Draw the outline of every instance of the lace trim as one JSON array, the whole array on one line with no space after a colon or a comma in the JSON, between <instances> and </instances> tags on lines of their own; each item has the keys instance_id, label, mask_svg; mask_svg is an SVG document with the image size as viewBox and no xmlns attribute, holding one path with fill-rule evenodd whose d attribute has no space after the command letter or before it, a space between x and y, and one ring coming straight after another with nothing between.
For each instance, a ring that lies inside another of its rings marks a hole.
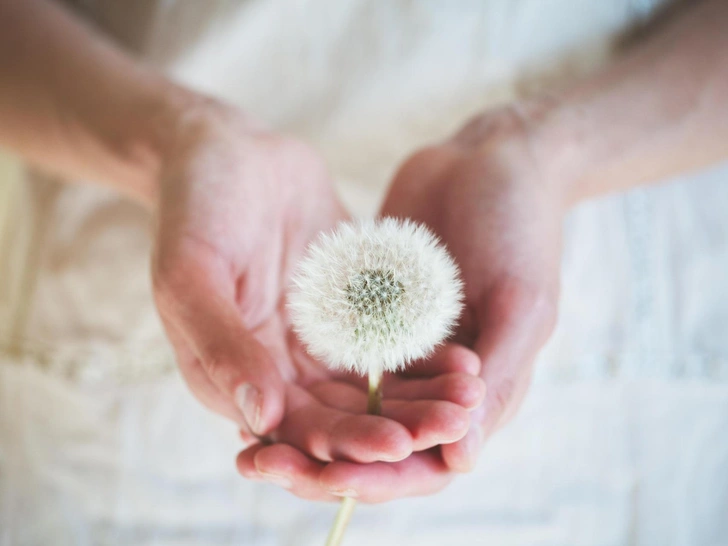
<instances>
[{"instance_id":1,"label":"lace trim","mask_svg":"<svg viewBox=\"0 0 728 546\"><path fill-rule=\"evenodd\" d=\"M162 379L175 374L177 369L174 357L168 345L160 343L144 347L117 346L99 343L69 344L63 347L54 347L26 340L21 343L0 343L0 365L30 366L50 376L84 386L111 386L139 384ZM609 354L585 354L562 361L556 358L540 358L536 368L535 381L539 383L558 381L626 379L698 380L728 382L728 357L698 351L678 354L669 351L657 350L653 347L652 353L656 366L643 366L643 356L638 351Z\"/></svg>"},{"instance_id":2,"label":"lace trim","mask_svg":"<svg viewBox=\"0 0 728 546\"><path fill-rule=\"evenodd\" d=\"M536 367L537 380L646 379L692 379L728 381L728 356L700 350L685 349L673 347L661 327L660 317L664 312L655 293L656 287L652 281L659 272L659 266L655 255L654 206L648 189L637 189L623 196L624 218L626 224L632 284L632 306L628 318L632 341L628 350L609 353L609 349L600 352L571 355L563 359L547 350ZM36 340L3 338L0 331L0 358L2 362L32 366L51 376L81 384L132 384L154 380L176 373L176 364L171 349L163 339L151 341L145 345L114 344L106 342L65 342L61 345L43 343Z\"/></svg>"},{"instance_id":3,"label":"lace trim","mask_svg":"<svg viewBox=\"0 0 728 546\"><path fill-rule=\"evenodd\" d=\"M45 344L36 340L6 340L0 341L0 359L4 363L21 366L31 366L50 376L82 385L119 385L145 383L174 374L177 368L171 349L166 343L151 343L145 346L114 345L109 343L79 342L64 343L62 346Z\"/></svg>"}]
</instances>

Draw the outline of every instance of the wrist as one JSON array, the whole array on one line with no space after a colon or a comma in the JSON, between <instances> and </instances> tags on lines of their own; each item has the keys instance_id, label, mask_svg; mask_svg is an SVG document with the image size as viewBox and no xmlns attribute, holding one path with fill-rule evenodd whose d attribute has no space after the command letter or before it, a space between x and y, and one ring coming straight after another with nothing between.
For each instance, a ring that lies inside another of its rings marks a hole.
<instances>
[{"instance_id":1,"label":"wrist","mask_svg":"<svg viewBox=\"0 0 728 546\"><path fill-rule=\"evenodd\" d=\"M588 149L589 139L598 136L593 134L586 135L579 128L579 114L573 106L559 98L551 96L536 99L525 104L523 108L526 113L526 131L530 152L542 176L557 200L561 203L565 212L589 195L584 179L589 167L589 156Z\"/></svg>"},{"instance_id":2,"label":"wrist","mask_svg":"<svg viewBox=\"0 0 728 546\"><path fill-rule=\"evenodd\" d=\"M240 143L242 139L268 133L264 126L235 107L213 98L177 88L163 100L158 112L156 126L150 134L155 135L155 167L151 170L152 178L145 199L146 204L152 208L157 208L160 199L172 192L178 191L172 186L178 185L181 178L185 180L187 169L200 162L195 159L209 156L212 150L228 147L234 143Z\"/></svg>"},{"instance_id":3,"label":"wrist","mask_svg":"<svg viewBox=\"0 0 728 546\"><path fill-rule=\"evenodd\" d=\"M529 179L538 183L538 189L560 215L564 214L581 199L580 193L581 151L582 141L578 138L571 124L567 106L554 96L541 96L514 103L508 107L501 139L496 139L496 146L488 146L495 149L504 162L516 171L516 177Z\"/></svg>"},{"instance_id":4,"label":"wrist","mask_svg":"<svg viewBox=\"0 0 728 546\"><path fill-rule=\"evenodd\" d=\"M189 104L195 103L194 94L177 87L167 81L150 74L136 75L128 80L126 89L112 91L99 100L74 93L69 95L51 94L55 111L63 113L62 123L56 122L60 129L49 149L56 151L49 157L40 157L40 162L70 178L100 182L111 186L121 193L149 208L155 205L159 191L159 176L176 134L180 119Z\"/></svg>"},{"instance_id":5,"label":"wrist","mask_svg":"<svg viewBox=\"0 0 728 546\"><path fill-rule=\"evenodd\" d=\"M560 218L574 202L574 169L571 163L571 155L567 138L570 133L553 124L554 112L560 105L553 99L546 96L512 103L504 108L489 110L471 119L451 140L447 146L440 147L441 162L447 167L460 158L473 158L484 180L507 180L511 183L525 184L529 192L536 192ZM448 184L450 180L446 176L443 182Z\"/></svg>"},{"instance_id":6,"label":"wrist","mask_svg":"<svg viewBox=\"0 0 728 546\"><path fill-rule=\"evenodd\" d=\"M113 132L111 145L126 170L123 179L115 181L118 188L149 208L155 208L159 198L165 165L175 153L176 143L188 113L198 111L207 99L168 82L163 82L147 93L142 93L129 107L129 116L122 121L123 125L115 130L121 135L114 143Z\"/></svg>"}]
</instances>

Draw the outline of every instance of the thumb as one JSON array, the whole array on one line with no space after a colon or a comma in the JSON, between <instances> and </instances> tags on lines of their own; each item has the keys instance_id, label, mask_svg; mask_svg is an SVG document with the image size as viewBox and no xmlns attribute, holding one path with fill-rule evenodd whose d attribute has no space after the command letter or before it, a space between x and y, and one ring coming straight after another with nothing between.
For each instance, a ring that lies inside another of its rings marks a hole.
<instances>
[{"instance_id":1,"label":"thumb","mask_svg":"<svg viewBox=\"0 0 728 546\"><path fill-rule=\"evenodd\" d=\"M534 361L539 351L552 332L556 318L556 301L549 291L536 289L520 280L509 277L493 287L486 296L479 314L479 332L474 349L482 361L482 376L488 388L482 414L483 437L486 438L516 413L529 387Z\"/></svg>"},{"instance_id":2,"label":"thumb","mask_svg":"<svg viewBox=\"0 0 728 546\"><path fill-rule=\"evenodd\" d=\"M161 274L155 283L158 301L166 319L173 323L194 354L196 366L200 367L203 374L219 393L237 407L251 431L257 435L264 435L277 427L283 417L284 407L284 384L277 366L270 353L245 326L235 300L235 283L230 276L229 269L214 261L205 263L190 260L175 267L173 276Z\"/></svg>"},{"instance_id":3,"label":"thumb","mask_svg":"<svg viewBox=\"0 0 728 546\"><path fill-rule=\"evenodd\" d=\"M478 333L474 348L482 363L481 375L486 385L486 395L483 405L473 411L471 415L471 429L461 441L442 446L443 461L453 470L466 472L473 468L484 441L503 424L515 415L529 388L533 361L541 347L552 331L556 316L555 300L547 293L532 289L520 281L510 278L493 286L481 302L482 306L478 313Z\"/></svg>"}]
</instances>

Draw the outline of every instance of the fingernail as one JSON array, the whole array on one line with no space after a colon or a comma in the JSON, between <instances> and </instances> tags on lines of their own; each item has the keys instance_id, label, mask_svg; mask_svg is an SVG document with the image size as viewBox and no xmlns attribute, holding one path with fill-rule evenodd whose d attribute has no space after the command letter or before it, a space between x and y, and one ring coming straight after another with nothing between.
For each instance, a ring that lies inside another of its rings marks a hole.
<instances>
[{"instance_id":1,"label":"fingernail","mask_svg":"<svg viewBox=\"0 0 728 546\"><path fill-rule=\"evenodd\" d=\"M285 476L262 472L258 473L267 481L279 486L287 489L292 487L292 481Z\"/></svg>"},{"instance_id":2,"label":"fingernail","mask_svg":"<svg viewBox=\"0 0 728 546\"><path fill-rule=\"evenodd\" d=\"M238 407L241 411L245 419L248 426L254 434L261 434L260 427L261 401L261 396L259 390L251 384L247 383L238 387L235 393L235 400Z\"/></svg>"},{"instance_id":3,"label":"fingernail","mask_svg":"<svg viewBox=\"0 0 728 546\"><path fill-rule=\"evenodd\" d=\"M359 495L358 494L355 490L351 489L329 489L329 492L334 495L342 497L348 497L355 498Z\"/></svg>"},{"instance_id":4,"label":"fingernail","mask_svg":"<svg viewBox=\"0 0 728 546\"><path fill-rule=\"evenodd\" d=\"M407 458L412 454L411 446L407 446L407 449L403 449L397 446L396 451L399 451L399 453L392 454L391 452L394 448L390 448L390 451L386 452L378 452L378 459L383 462L390 462L388 463L398 462L402 461Z\"/></svg>"}]
</instances>

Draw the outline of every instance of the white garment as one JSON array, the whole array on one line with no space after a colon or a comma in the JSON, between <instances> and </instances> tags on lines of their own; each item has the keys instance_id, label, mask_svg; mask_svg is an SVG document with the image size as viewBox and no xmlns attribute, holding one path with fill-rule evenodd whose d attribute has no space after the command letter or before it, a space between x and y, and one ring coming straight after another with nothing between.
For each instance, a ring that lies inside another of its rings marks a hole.
<instances>
[{"instance_id":1,"label":"white garment","mask_svg":"<svg viewBox=\"0 0 728 546\"><path fill-rule=\"evenodd\" d=\"M581 205L567 218L560 317L556 332L540 357L535 384L518 418L487 445L476 471L434 497L358 509L346 544L642 545L680 546L728 544L728 282L727 167L691 178ZM152 304L148 279L149 217L108 190L85 186L66 186L35 176L34 185L5 181L7 213L0 231L0 333L7 349L0 362L0 545L190 544L321 545L336 507L301 501L274 487L245 481L235 473L233 461L239 447L233 427L202 409L180 381ZM396 165L420 144L445 137L475 112L560 76L571 76L604 57L609 37L650 10L649 3L519 0L467 2L265 1L231 2L128 2L143 9L144 24L112 25L119 4L109 0L78 2L102 24L183 83L229 100L278 127L313 143L327 159L346 203L358 214L372 214ZM183 31L196 40L185 44L176 38Z\"/></svg>"}]
</instances>

